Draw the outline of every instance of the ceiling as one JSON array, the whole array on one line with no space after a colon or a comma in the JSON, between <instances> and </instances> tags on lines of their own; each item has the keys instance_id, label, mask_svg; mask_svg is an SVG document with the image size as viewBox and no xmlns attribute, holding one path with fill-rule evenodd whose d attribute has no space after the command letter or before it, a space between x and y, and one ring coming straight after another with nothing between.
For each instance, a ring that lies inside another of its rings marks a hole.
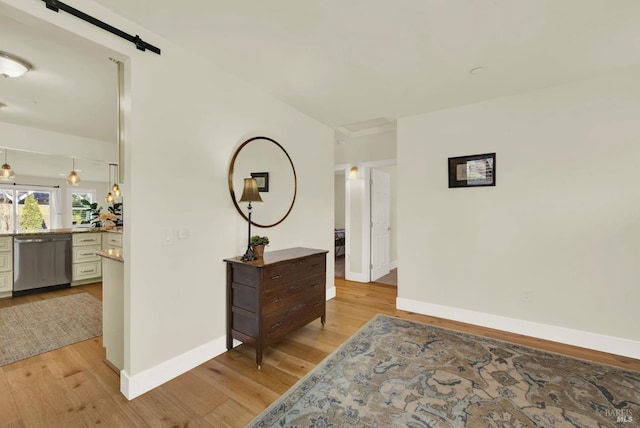
<instances>
[{"instance_id":1,"label":"ceiling","mask_svg":"<svg viewBox=\"0 0 640 428\"><path fill-rule=\"evenodd\" d=\"M640 62L640 0L555 0L238 0L155 0L151 1L95 0L100 4L179 44L209 57L222 68L262 88L278 98L346 135L360 133L369 122L393 122L398 118L554 85Z\"/></svg>"},{"instance_id":2,"label":"ceiling","mask_svg":"<svg viewBox=\"0 0 640 428\"><path fill-rule=\"evenodd\" d=\"M616 0L614 8L609 0L303 0L180 0L94 0L100 4L166 38L209 58L223 68L349 137L392 129L397 118L537 89L640 63L640 0ZM108 60L113 53L88 41L25 16L4 16L0 7L0 48L31 61L35 69L20 78L0 80L0 102L8 105L0 110L0 121L41 128L102 141L115 141L116 65ZM147 35L140 34L148 43L160 45Z\"/></svg>"},{"instance_id":3,"label":"ceiling","mask_svg":"<svg viewBox=\"0 0 640 428\"><path fill-rule=\"evenodd\" d=\"M88 144L94 142L108 142L116 144L117 120L117 65L108 59L114 55L111 51L53 26L4 8L0 8L0 50L20 57L32 64L33 69L19 78L0 78L0 103L4 104L0 109L0 122L47 130L85 138ZM13 148L8 153L8 160L16 172L18 182L24 175L40 177L65 178L72 168L72 160L67 156L58 156L57 147L44 148L40 154L15 149L10 140L0 144L1 155L4 162L4 146ZM84 181L106 181L108 177L108 164L94 158L76 160L76 168Z\"/></svg>"}]
</instances>

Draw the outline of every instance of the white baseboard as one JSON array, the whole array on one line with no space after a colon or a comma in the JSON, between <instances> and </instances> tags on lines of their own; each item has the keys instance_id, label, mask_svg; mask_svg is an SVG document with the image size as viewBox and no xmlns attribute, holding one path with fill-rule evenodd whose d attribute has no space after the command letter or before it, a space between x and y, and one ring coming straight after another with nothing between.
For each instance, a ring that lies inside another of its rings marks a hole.
<instances>
[{"instance_id":1,"label":"white baseboard","mask_svg":"<svg viewBox=\"0 0 640 428\"><path fill-rule=\"evenodd\" d=\"M336 290L335 286L333 287L331 287L326 290L326 300L328 300L332 299L336 297Z\"/></svg>"},{"instance_id":2,"label":"white baseboard","mask_svg":"<svg viewBox=\"0 0 640 428\"><path fill-rule=\"evenodd\" d=\"M120 373L120 391L129 401L192 369L205 362L227 351L226 346L226 337L223 336L199 347L144 371L131 377L124 369ZM326 290L326 301L336 297L336 287L331 287ZM234 340L233 346L238 346L241 342Z\"/></svg>"},{"instance_id":3,"label":"white baseboard","mask_svg":"<svg viewBox=\"0 0 640 428\"><path fill-rule=\"evenodd\" d=\"M345 279L351 281L366 283L370 281L369 280L366 273L359 273L347 272L345 276Z\"/></svg>"},{"instance_id":4,"label":"white baseboard","mask_svg":"<svg viewBox=\"0 0 640 428\"><path fill-rule=\"evenodd\" d=\"M120 377L120 391L129 401L194 368L203 363L227 351L226 346L226 337L223 336L210 342L151 368L133 376L122 370Z\"/></svg>"},{"instance_id":5,"label":"white baseboard","mask_svg":"<svg viewBox=\"0 0 640 428\"><path fill-rule=\"evenodd\" d=\"M547 340L637 359L640 359L640 342L628 339L588 332L523 320L511 318L452 307L427 303L403 298L397 298L396 303L397 309L466 323Z\"/></svg>"}]
</instances>

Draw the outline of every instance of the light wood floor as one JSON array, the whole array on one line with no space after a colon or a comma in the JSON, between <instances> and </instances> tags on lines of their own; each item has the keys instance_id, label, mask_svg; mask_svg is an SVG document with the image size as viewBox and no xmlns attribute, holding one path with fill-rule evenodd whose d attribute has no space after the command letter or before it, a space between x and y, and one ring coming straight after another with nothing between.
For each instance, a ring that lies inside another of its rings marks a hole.
<instances>
[{"instance_id":1,"label":"light wood floor","mask_svg":"<svg viewBox=\"0 0 640 428\"><path fill-rule=\"evenodd\" d=\"M104 353L100 337L8 365L0 367L0 427L77 427L98 425L105 427L242 427L284 392L377 313L388 314L567 354L594 361L640 371L640 361L529 338L395 310L396 287L348 282L342 279L336 279L337 297L327 303L327 322L324 329L318 320L291 335L278 345L265 351L262 371L255 370L253 350L240 347L211 360L158 388L128 402L119 392L119 380L116 374L103 363ZM101 293L99 284L19 298L0 300L0 307L64 294L87 291L99 298Z\"/></svg>"}]
</instances>

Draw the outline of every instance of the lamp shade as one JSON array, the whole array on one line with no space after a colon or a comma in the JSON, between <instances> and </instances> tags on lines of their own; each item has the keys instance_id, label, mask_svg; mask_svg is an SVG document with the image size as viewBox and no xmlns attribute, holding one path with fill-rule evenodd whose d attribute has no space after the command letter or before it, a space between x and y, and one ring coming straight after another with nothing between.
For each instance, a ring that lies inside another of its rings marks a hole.
<instances>
[{"instance_id":1,"label":"lamp shade","mask_svg":"<svg viewBox=\"0 0 640 428\"><path fill-rule=\"evenodd\" d=\"M6 164L3 164L0 170L0 180L5 181L11 181L15 178L15 174L10 165L5 163Z\"/></svg>"},{"instance_id":2,"label":"lamp shade","mask_svg":"<svg viewBox=\"0 0 640 428\"><path fill-rule=\"evenodd\" d=\"M0 51L0 76L9 77L20 77L28 71L33 67L27 62L19 58L5 52Z\"/></svg>"},{"instance_id":3,"label":"lamp shade","mask_svg":"<svg viewBox=\"0 0 640 428\"><path fill-rule=\"evenodd\" d=\"M6 148L4 151L4 163L0 168L0 181L13 181L15 178L15 173L10 166L7 161L7 154L8 150Z\"/></svg>"},{"instance_id":4,"label":"lamp shade","mask_svg":"<svg viewBox=\"0 0 640 428\"><path fill-rule=\"evenodd\" d=\"M67 178L68 185L69 184L73 186L77 186L80 182L81 181L79 176L75 170L75 158L73 158L72 162L72 170Z\"/></svg>"},{"instance_id":5,"label":"lamp shade","mask_svg":"<svg viewBox=\"0 0 640 428\"><path fill-rule=\"evenodd\" d=\"M80 178L75 170L72 170L67 178L68 185L69 184L73 186L77 186L80 182L81 181Z\"/></svg>"},{"instance_id":6,"label":"lamp shade","mask_svg":"<svg viewBox=\"0 0 640 428\"><path fill-rule=\"evenodd\" d=\"M243 192L241 198L238 202L263 202L260 196L256 179L254 178L244 178L244 185Z\"/></svg>"}]
</instances>

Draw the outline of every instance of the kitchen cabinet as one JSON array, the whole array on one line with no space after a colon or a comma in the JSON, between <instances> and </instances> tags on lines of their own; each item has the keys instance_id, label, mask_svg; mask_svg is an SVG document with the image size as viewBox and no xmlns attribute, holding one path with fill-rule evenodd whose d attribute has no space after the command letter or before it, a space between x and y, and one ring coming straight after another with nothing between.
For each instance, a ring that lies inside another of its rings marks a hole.
<instances>
[{"instance_id":1,"label":"kitchen cabinet","mask_svg":"<svg viewBox=\"0 0 640 428\"><path fill-rule=\"evenodd\" d=\"M117 248L122 248L122 237L123 237L122 233L116 232L104 232L102 239L102 249Z\"/></svg>"},{"instance_id":2,"label":"kitchen cabinet","mask_svg":"<svg viewBox=\"0 0 640 428\"><path fill-rule=\"evenodd\" d=\"M102 266L100 257L95 253L102 248L102 232L83 232L73 234L72 245L72 285L80 285L100 281L102 276Z\"/></svg>"},{"instance_id":3,"label":"kitchen cabinet","mask_svg":"<svg viewBox=\"0 0 640 428\"><path fill-rule=\"evenodd\" d=\"M0 298L5 297L9 297L12 295L13 285L13 236L5 236L0 238Z\"/></svg>"}]
</instances>

